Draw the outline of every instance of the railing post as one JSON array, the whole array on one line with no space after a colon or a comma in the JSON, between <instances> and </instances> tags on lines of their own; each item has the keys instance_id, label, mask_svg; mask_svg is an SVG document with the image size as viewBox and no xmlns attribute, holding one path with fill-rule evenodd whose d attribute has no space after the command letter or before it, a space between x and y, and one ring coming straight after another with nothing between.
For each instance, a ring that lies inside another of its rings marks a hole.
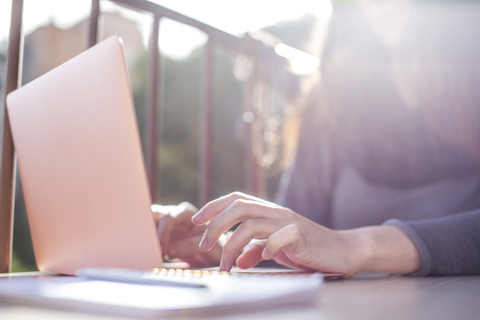
<instances>
[{"instance_id":1,"label":"railing post","mask_svg":"<svg viewBox=\"0 0 480 320\"><path fill-rule=\"evenodd\" d=\"M7 273L11 271L12 246L13 238L13 221L15 194L15 184L16 158L12 138L9 119L5 103L2 111L4 116L3 121L3 132L1 156L0 185L0 273ZM13 0L12 5L12 9L8 51L5 96L19 87L21 83L21 70L23 51L22 20L23 4L23 0Z\"/></svg>"},{"instance_id":2,"label":"railing post","mask_svg":"<svg viewBox=\"0 0 480 320\"><path fill-rule=\"evenodd\" d=\"M253 94L256 78L255 74L247 78L243 93L243 110L244 114L249 113L254 116L248 122L244 121L244 134L245 144L244 148L245 152L245 162L244 173L245 181L244 183L245 191L250 194L255 195L255 185L256 159L254 155L253 146L254 145L252 137L253 122L254 122L256 116L253 109Z\"/></svg>"},{"instance_id":3,"label":"railing post","mask_svg":"<svg viewBox=\"0 0 480 320\"><path fill-rule=\"evenodd\" d=\"M204 60L203 61L201 76L202 89L202 97L200 115L200 166L199 170L200 174L199 185L199 205L202 206L212 199L212 175L213 153L213 137L214 123L213 119L214 115L213 108L214 98L213 85L214 77L214 57L215 39L211 34L205 46Z\"/></svg>"},{"instance_id":4,"label":"railing post","mask_svg":"<svg viewBox=\"0 0 480 320\"><path fill-rule=\"evenodd\" d=\"M264 147L262 128L264 119L261 114L263 110L264 94L263 90L264 76L258 65L256 61L254 73L248 81L244 93L244 112L250 112L254 115L251 122L245 124L245 157L246 161L245 168L245 184L246 192L255 196L266 199L267 195L266 190L266 184L265 171L261 164L261 158Z\"/></svg>"},{"instance_id":5,"label":"railing post","mask_svg":"<svg viewBox=\"0 0 480 320\"><path fill-rule=\"evenodd\" d=\"M89 48L93 46L97 43L98 29L98 22L100 10L99 1L101 0L92 0L91 10L91 14L89 20L88 46Z\"/></svg>"},{"instance_id":6,"label":"railing post","mask_svg":"<svg viewBox=\"0 0 480 320\"><path fill-rule=\"evenodd\" d=\"M163 108L163 104L159 94L162 86L161 75L161 62L159 48L159 32L160 16L155 14L152 28L152 32L149 46L149 80L148 91L146 129L146 163L149 180L152 201L156 204L159 199L159 187L160 173L158 169L158 159L161 146L162 123L161 118Z\"/></svg>"}]
</instances>

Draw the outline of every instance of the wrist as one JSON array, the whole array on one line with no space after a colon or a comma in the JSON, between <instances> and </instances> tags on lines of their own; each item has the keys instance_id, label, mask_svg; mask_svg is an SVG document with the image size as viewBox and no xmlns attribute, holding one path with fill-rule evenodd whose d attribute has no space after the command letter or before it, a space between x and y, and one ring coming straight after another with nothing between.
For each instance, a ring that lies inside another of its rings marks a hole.
<instances>
[{"instance_id":1,"label":"wrist","mask_svg":"<svg viewBox=\"0 0 480 320\"><path fill-rule=\"evenodd\" d=\"M421 269L421 257L419 252L411 240L399 229L393 226L372 226L351 230L355 241L355 249L353 255L355 261L353 264L355 273L368 272L377 272L395 274L407 274Z\"/></svg>"},{"instance_id":2,"label":"wrist","mask_svg":"<svg viewBox=\"0 0 480 320\"><path fill-rule=\"evenodd\" d=\"M366 228L359 228L345 231L349 238L349 246L350 250L347 252L348 260L348 264L350 267L352 276L358 273L371 271L371 267L373 258L374 258L375 246L374 240L370 231Z\"/></svg>"}]
</instances>

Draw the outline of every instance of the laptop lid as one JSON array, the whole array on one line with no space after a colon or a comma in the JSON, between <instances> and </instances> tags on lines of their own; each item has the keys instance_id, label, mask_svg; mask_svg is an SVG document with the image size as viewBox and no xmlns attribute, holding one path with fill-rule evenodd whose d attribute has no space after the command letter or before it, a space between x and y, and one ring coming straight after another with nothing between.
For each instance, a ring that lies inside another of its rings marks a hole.
<instances>
[{"instance_id":1,"label":"laptop lid","mask_svg":"<svg viewBox=\"0 0 480 320\"><path fill-rule=\"evenodd\" d=\"M62 65L8 95L7 104L14 144L17 153L19 173L23 189L38 270L74 275L76 269L88 267L154 268L162 265L162 257L151 210L151 201L132 96L124 54L122 40L114 35Z\"/></svg>"}]
</instances>

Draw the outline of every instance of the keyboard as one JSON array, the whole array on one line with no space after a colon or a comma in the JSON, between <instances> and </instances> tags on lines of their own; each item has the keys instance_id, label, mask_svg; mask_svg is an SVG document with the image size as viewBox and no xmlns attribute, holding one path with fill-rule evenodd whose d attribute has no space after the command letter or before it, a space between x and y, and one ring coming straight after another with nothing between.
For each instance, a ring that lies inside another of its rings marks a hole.
<instances>
[{"instance_id":1,"label":"keyboard","mask_svg":"<svg viewBox=\"0 0 480 320\"><path fill-rule=\"evenodd\" d=\"M249 280L260 281L268 276L268 279L278 279L284 277L303 277L321 276L321 275L299 270L263 269L258 268L245 271L236 271L228 272L224 271L208 270L174 269L167 269L167 268L147 270L141 270L114 268L85 268L77 271L77 275L91 279L133 283L190 287L208 287L228 282L237 281L247 276Z\"/></svg>"}]
</instances>

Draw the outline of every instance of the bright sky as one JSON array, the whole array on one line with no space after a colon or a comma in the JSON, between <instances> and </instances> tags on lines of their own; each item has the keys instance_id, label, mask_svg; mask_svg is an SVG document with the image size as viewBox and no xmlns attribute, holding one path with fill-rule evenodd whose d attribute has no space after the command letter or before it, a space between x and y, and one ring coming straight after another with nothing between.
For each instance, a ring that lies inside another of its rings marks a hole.
<instances>
[{"instance_id":1,"label":"bright sky","mask_svg":"<svg viewBox=\"0 0 480 320\"><path fill-rule=\"evenodd\" d=\"M255 30L285 20L293 20L299 18L308 12L312 13L320 19L325 20L329 18L332 8L330 0L295 0L289 1L267 0L248 0L236 1L214 0L150 0L154 2L232 34L241 34L250 30ZM27 35L39 26L47 24L52 20L58 27L68 28L89 15L91 0L24 0L24 30ZM160 44L162 52L173 57L181 58L189 54L191 50L205 41L205 36L195 29L170 21L163 21L161 27ZM0 0L0 43L7 37L10 23L11 0ZM124 14L137 21L145 39L148 37L150 18L139 14L129 14L127 10L121 10ZM102 11L114 11L119 9L107 1L102 1ZM183 39L189 41L177 41Z\"/></svg>"}]
</instances>

